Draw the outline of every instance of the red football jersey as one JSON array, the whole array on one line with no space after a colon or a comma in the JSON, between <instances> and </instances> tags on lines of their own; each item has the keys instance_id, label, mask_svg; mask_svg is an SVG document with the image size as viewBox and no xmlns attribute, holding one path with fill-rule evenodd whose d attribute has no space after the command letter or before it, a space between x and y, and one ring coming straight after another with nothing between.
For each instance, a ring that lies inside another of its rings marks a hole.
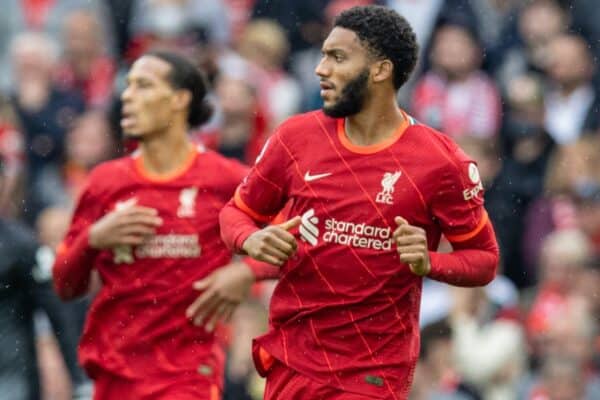
<instances>
[{"instance_id":1,"label":"red football jersey","mask_svg":"<svg viewBox=\"0 0 600 400\"><path fill-rule=\"evenodd\" d=\"M131 394L131 398L148 398L149 393L164 393L169 399L168 387L198 385L208 389L211 382L222 386L224 355L222 346L213 334L193 325L185 316L185 310L200 294L191 288L193 283L229 262L231 254L219 237L218 212L232 196L236 187L249 170L241 164L224 158L216 153L199 148L192 153L182 169L168 177L154 177L145 172L138 152L131 156L101 164L92 172L87 185L79 200L71 226L54 268L61 268L61 254L66 254L87 231L90 225L112 209L131 203L156 209L163 222L148 243L135 247L125 246L95 253L91 261L100 274L103 284L89 311L79 350L81 363L92 377L105 373L145 383L139 387L146 392Z\"/></svg>"},{"instance_id":2,"label":"red football jersey","mask_svg":"<svg viewBox=\"0 0 600 400\"><path fill-rule=\"evenodd\" d=\"M234 204L256 220L269 220L286 202L291 204L290 216L302 215L302 222L296 234L300 237L298 252L284 266L270 306L270 331L256 341L257 346L291 367L315 380L347 391L377 398L398 399L407 397L419 351L419 307L422 279L414 274L400 260L391 236L396 227L394 217L399 216L426 230L430 250L436 250L442 233L455 243L476 236L487 224L487 215L483 207L482 186L476 165L446 136L416 122L406 114L403 123L389 139L372 146L355 146L347 139L343 119L332 119L317 111L290 118L267 142L254 167L235 193ZM257 367L262 368L259 354Z\"/></svg>"}]
</instances>

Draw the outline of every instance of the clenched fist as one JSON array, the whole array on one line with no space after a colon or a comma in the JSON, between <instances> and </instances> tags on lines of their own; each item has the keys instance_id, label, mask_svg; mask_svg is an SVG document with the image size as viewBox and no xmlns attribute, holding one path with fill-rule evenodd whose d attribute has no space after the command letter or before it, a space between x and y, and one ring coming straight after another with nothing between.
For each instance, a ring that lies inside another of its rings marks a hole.
<instances>
[{"instance_id":1,"label":"clenched fist","mask_svg":"<svg viewBox=\"0 0 600 400\"><path fill-rule=\"evenodd\" d=\"M397 251L402 262L408 264L412 272L419 276L425 276L431 271L426 233L422 228L408 224L408 221L401 217L396 217L395 220L398 226L392 236L397 247Z\"/></svg>"}]
</instances>

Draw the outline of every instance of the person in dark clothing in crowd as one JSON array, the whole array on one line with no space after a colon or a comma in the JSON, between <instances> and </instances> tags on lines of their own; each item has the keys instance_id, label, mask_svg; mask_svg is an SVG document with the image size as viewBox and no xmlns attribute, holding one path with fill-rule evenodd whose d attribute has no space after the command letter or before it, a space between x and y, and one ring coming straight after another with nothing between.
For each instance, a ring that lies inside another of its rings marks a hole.
<instances>
[{"instance_id":1,"label":"person in dark clothing in crowd","mask_svg":"<svg viewBox=\"0 0 600 400\"><path fill-rule=\"evenodd\" d=\"M503 259L503 272L520 288L528 287L536 283L535 273L526 253L523 248L525 225L525 217L529 208L543 191L548 162L555 147L555 143L544 128L544 103L541 82L534 74L526 74L515 78L508 89L506 107L500 141L500 156L503 160L500 171L487 190L485 199L488 205L490 218L494 221Z\"/></svg>"},{"instance_id":2,"label":"person in dark clothing in crowd","mask_svg":"<svg viewBox=\"0 0 600 400\"><path fill-rule=\"evenodd\" d=\"M50 278L50 272L40 269L38 246L34 234L19 222L0 217L0 387L2 392L0 396L4 400L36 400L40 398L40 388L35 341L34 320L34 311L41 309L48 315L59 344L74 385L74 398L85 398L83 393L78 392L77 388L83 388L86 378L82 370L77 366L76 349L78 334L76 324L72 324L58 297L54 294ZM2 162L0 158L0 189L3 181Z\"/></svg>"}]
</instances>

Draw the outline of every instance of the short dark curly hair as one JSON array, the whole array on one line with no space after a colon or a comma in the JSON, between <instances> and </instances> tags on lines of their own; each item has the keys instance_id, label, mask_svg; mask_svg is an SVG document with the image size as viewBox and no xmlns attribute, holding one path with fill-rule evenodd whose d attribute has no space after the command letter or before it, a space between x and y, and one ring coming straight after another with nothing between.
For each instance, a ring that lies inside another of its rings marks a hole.
<instances>
[{"instance_id":1,"label":"short dark curly hair","mask_svg":"<svg viewBox=\"0 0 600 400\"><path fill-rule=\"evenodd\" d=\"M188 113L188 123L190 127L197 127L208 121L212 115L213 109L212 105L208 102L207 97L209 90L209 85L204 73L187 58L174 52L159 50L150 50L143 55L156 57L170 64L171 69L167 78L171 85L175 88L189 90L192 96Z\"/></svg>"},{"instance_id":2,"label":"short dark curly hair","mask_svg":"<svg viewBox=\"0 0 600 400\"><path fill-rule=\"evenodd\" d=\"M375 57L389 59L393 64L393 82L395 89L399 89L409 78L417 62L419 48L414 31L406 19L392 9L382 6L369 5L353 7L342 12L335 18L334 27L340 27L354 31L361 42Z\"/></svg>"}]
</instances>

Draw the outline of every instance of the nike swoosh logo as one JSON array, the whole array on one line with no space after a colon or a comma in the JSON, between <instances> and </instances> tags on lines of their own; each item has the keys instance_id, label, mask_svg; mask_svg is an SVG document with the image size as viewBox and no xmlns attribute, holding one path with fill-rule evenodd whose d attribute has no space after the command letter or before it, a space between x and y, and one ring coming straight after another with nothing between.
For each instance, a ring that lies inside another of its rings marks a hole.
<instances>
[{"instance_id":1,"label":"nike swoosh logo","mask_svg":"<svg viewBox=\"0 0 600 400\"><path fill-rule=\"evenodd\" d=\"M308 182L316 180L332 175L332 173L325 173L313 175L312 176L308 170L305 174L304 179L307 183Z\"/></svg>"}]
</instances>

